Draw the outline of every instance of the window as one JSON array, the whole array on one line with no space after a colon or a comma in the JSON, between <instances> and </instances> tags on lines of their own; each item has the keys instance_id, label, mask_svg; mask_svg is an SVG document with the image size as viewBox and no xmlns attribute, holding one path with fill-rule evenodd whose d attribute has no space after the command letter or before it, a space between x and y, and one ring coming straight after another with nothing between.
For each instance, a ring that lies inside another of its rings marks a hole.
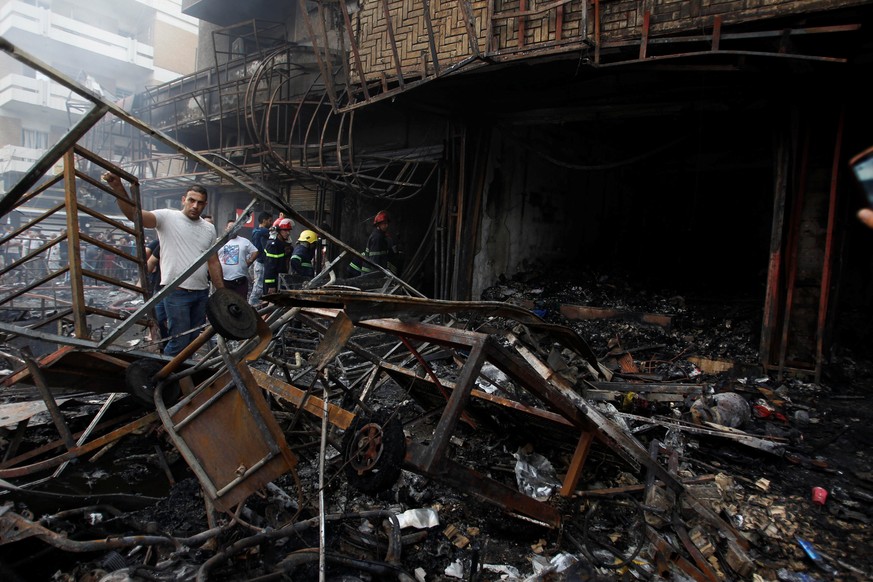
<instances>
[{"instance_id":1,"label":"window","mask_svg":"<svg viewBox=\"0 0 873 582\"><path fill-rule=\"evenodd\" d=\"M24 147L36 149L48 149L48 133L46 132L22 128L22 134L21 145Z\"/></svg>"}]
</instances>

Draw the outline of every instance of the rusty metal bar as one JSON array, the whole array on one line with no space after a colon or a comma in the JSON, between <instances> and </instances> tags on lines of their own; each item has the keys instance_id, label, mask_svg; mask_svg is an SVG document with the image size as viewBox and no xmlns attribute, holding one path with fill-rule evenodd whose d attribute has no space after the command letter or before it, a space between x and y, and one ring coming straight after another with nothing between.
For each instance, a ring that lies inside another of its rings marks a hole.
<instances>
[{"instance_id":1,"label":"rusty metal bar","mask_svg":"<svg viewBox=\"0 0 873 582\"><path fill-rule=\"evenodd\" d=\"M473 23L474 18L470 10L470 7L467 0L458 0L461 13L464 19L464 23L468 36L468 41L472 56L477 59L481 57L480 50L478 44L478 38Z\"/></svg>"},{"instance_id":2,"label":"rusty metal bar","mask_svg":"<svg viewBox=\"0 0 873 582\"><path fill-rule=\"evenodd\" d=\"M573 495L578 482L581 477L583 468L591 445L594 439L594 433L589 430L584 430L580 436L566 475L561 488L560 495L564 497L569 497Z\"/></svg>"},{"instance_id":3,"label":"rusty metal bar","mask_svg":"<svg viewBox=\"0 0 873 582\"><path fill-rule=\"evenodd\" d=\"M600 56L601 44L601 27L600 4L600 0L594 0L594 28L595 56L594 61L598 66L601 62Z\"/></svg>"},{"instance_id":4,"label":"rusty metal bar","mask_svg":"<svg viewBox=\"0 0 873 582\"><path fill-rule=\"evenodd\" d=\"M47 460L35 463L31 465L0 470L0 478L6 479L19 477L31 474L36 472L53 468L68 460L78 457L97 449L126 435L130 434L147 426L158 419L157 413L153 412L133 422L79 447L75 447L67 452Z\"/></svg>"},{"instance_id":5,"label":"rusty metal bar","mask_svg":"<svg viewBox=\"0 0 873 582\"><path fill-rule=\"evenodd\" d=\"M350 44L352 52L355 58L355 64L359 77L362 89L364 93L365 101L369 101L371 96L368 88L366 78L364 74L362 61L355 38L346 3L340 0L339 4L344 21ZM351 85L351 78L348 83Z\"/></svg>"},{"instance_id":6,"label":"rusty metal bar","mask_svg":"<svg viewBox=\"0 0 873 582\"><path fill-rule=\"evenodd\" d=\"M73 150L71 149L64 153L64 173L67 233L69 267L73 313L74 332L77 338L90 338L87 327L86 308L81 251L81 234L79 230L79 220L76 185L75 180L75 162Z\"/></svg>"},{"instance_id":7,"label":"rusty metal bar","mask_svg":"<svg viewBox=\"0 0 873 582\"><path fill-rule=\"evenodd\" d=\"M641 34L639 56L639 60L643 60L646 59L647 53L648 43L650 28L651 12L645 11L644 16Z\"/></svg>"},{"instance_id":8,"label":"rusty metal bar","mask_svg":"<svg viewBox=\"0 0 873 582\"><path fill-rule=\"evenodd\" d=\"M721 37L722 15L717 15L714 17L713 30L711 44L711 51L718 51L719 49Z\"/></svg>"},{"instance_id":9,"label":"rusty metal bar","mask_svg":"<svg viewBox=\"0 0 873 582\"><path fill-rule=\"evenodd\" d=\"M337 108L336 97L333 82L332 68L326 64L322 58L317 39L307 8L307 0L299 0L299 12L303 17L304 23L309 34L316 60L319 67L325 79L326 88L326 92L334 110ZM319 12L322 10L321 3L317 3Z\"/></svg>"},{"instance_id":10,"label":"rusty metal bar","mask_svg":"<svg viewBox=\"0 0 873 582\"><path fill-rule=\"evenodd\" d=\"M788 183L789 153L788 134L784 134L777 147L776 173L774 189L773 215L771 229L770 250L768 268L767 283L762 322L761 343L759 350L759 362L767 369L771 369L772 365L771 359L780 310L780 292L783 260L782 251L782 241L785 218L785 205Z\"/></svg>"},{"instance_id":11,"label":"rusty metal bar","mask_svg":"<svg viewBox=\"0 0 873 582\"><path fill-rule=\"evenodd\" d=\"M427 471L435 470L444 459L450 436L454 433L457 424L469 400L470 394L485 358L484 346L488 342L484 338L472 345L467 361L458 376L456 384L456 389L451 395L435 430L432 441L419 458L420 465Z\"/></svg>"},{"instance_id":12,"label":"rusty metal bar","mask_svg":"<svg viewBox=\"0 0 873 582\"><path fill-rule=\"evenodd\" d=\"M787 247L786 266L788 271L786 275L786 285L784 301L782 327L777 366L778 372L778 380L782 379L785 366L793 308L794 295L799 267L799 259L798 252L807 183L807 174L810 145L810 133L808 127L804 137L797 189L793 197L791 209L791 218L787 235Z\"/></svg>"},{"instance_id":13,"label":"rusty metal bar","mask_svg":"<svg viewBox=\"0 0 873 582\"><path fill-rule=\"evenodd\" d=\"M64 154L68 150L95 125L99 122L105 113L111 109L108 104L95 102L95 108L91 110L66 134L53 146L45 152L37 162L30 169L0 201L0 215L4 215L13 209L20 199L41 177L47 173ZM22 53L6 40L0 37L0 48L18 60ZM35 61L25 59L25 64L35 63ZM36 70L42 67L35 66Z\"/></svg>"},{"instance_id":14,"label":"rusty metal bar","mask_svg":"<svg viewBox=\"0 0 873 582\"><path fill-rule=\"evenodd\" d=\"M22 348L21 353L28 370L49 412L58 431L68 450L72 450L77 446L53 395L50 390L47 384L39 366L33 359L28 348Z\"/></svg>"},{"instance_id":15,"label":"rusty metal bar","mask_svg":"<svg viewBox=\"0 0 873 582\"><path fill-rule=\"evenodd\" d=\"M828 215L820 292L818 315L816 332L815 367L815 382L820 381L824 356L824 340L830 296L835 229L839 178L840 174L843 133L845 125L845 107L839 113L837 133L835 139L831 175L829 196Z\"/></svg>"},{"instance_id":16,"label":"rusty metal bar","mask_svg":"<svg viewBox=\"0 0 873 582\"><path fill-rule=\"evenodd\" d=\"M438 76L441 72L438 52L436 48L433 27L430 12L431 8L430 4L430 0L422 0L424 9L423 13L428 37L429 48L434 66L434 74ZM493 2L493 0L489 0L489 2Z\"/></svg>"},{"instance_id":17,"label":"rusty metal bar","mask_svg":"<svg viewBox=\"0 0 873 582\"><path fill-rule=\"evenodd\" d=\"M519 13L517 17L517 46L520 50L524 48L525 40L525 31L527 7L527 0L519 0Z\"/></svg>"},{"instance_id":18,"label":"rusty metal bar","mask_svg":"<svg viewBox=\"0 0 873 582\"><path fill-rule=\"evenodd\" d=\"M402 70L402 65L396 43L393 25L391 20L391 16L388 4L388 0L381 0L385 19L386 31L393 57L395 70L400 87L402 90L404 87L404 80Z\"/></svg>"}]
</instances>

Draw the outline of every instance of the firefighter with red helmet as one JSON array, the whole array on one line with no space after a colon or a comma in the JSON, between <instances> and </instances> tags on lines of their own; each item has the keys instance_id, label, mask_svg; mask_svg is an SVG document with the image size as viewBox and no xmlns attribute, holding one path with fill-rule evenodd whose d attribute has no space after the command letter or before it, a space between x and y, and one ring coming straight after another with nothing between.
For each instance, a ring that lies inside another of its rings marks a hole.
<instances>
[{"instance_id":1,"label":"firefighter with red helmet","mask_svg":"<svg viewBox=\"0 0 873 582\"><path fill-rule=\"evenodd\" d=\"M400 265L400 253L398 247L389 233L390 217L387 211L382 210L376 214L373 221L374 227L368 239L366 249L361 254L376 264L388 270L395 275L399 273ZM378 270L365 262L352 260L347 271L347 277L355 277Z\"/></svg>"},{"instance_id":2,"label":"firefighter with red helmet","mask_svg":"<svg viewBox=\"0 0 873 582\"><path fill-rule=\"evenodd\" d=\"M293 227L293 222L287 218L281 218L274 223L275 233L271 232L269 241L264 246L265 261L264 268L264 294L277 292L279 275L288 272L288 264L290 255L287 240Z\"/></svg>"}]
</instances>

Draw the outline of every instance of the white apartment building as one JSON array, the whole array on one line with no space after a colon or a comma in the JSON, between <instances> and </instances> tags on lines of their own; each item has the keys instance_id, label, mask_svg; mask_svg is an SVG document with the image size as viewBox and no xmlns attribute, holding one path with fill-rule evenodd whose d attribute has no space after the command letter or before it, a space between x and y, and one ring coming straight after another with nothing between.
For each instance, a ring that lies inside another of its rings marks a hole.
<instances>
[{"instance_id":1,"label":"white apartment building","mask_svg":"<svg viewBox=\"0 0 873 582\"><path fill-rule=\"evenodd\" d=\"M198 20L181 13L181 0L0 0L0 36L59 71L112 100L143 92L147 87L163 83L193 72L197 58ZM23 64L2 53L0 57L0 193L5 193L32 164L91 108L74 94Z\"/></svg>"}]
</instances>

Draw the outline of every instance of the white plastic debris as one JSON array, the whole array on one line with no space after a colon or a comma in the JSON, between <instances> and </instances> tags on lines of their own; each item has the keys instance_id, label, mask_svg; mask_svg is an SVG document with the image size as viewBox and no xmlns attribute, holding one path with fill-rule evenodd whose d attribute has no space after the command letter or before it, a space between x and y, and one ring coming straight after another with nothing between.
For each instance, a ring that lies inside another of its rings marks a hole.
<instances>
[{"instance_id":1,"label":"white plastic debris","mask_svg":"<svg viewBox=\"0 0 873 582\"><path fill-rule=\"evenodd\" d=\"M521 578L521 575L517 568L508 565L488 564L483 564L482 569L486 571L493 572L501 575L500 580L517 580Z\"/></svg>"},{"instance_id":2,"label":"white plastic debris","mask_svg":"<svg viewBox=\"0 0 873 582\"><path fill-rule=\"evenodd\" d=\"M521 448L513 455L517 461L515 468L515 472L519 491L540 501L546 501L560 485L553 466L544 456L534 452L527 453Z\"/></svg>"},{"instance_id":3,"label":"white plastic debris","mask_svg":"<svg viewBox=\"0 0 873 582\"><path fill-rule=\"evenodd\" d=\"M417 508L407 510L397 515L398 520L401 528L412 527L419 529L425 529L439 525L439 521L438 512L432 508Z\"/></svg>"},{"instance_id":4,"label":"white plastic debris","mask_svg":"<svg viewBox=\"0 0 873 582\"><path fill-rule=\"evenodd\" d=\"M425 582L426 580L426 573L424 569L420 567L419 567L414 570L414 575L417 582Z\"/></svg>"},{"instance_id":5,"label":"white plastic debris","mask_svg":"<svg viewBox=\"0 0 873 582\"><path fill-rule=\"evenodd\" d=\"M447 576L460 579L464 579L464 569L462 564L460 560L457 560L445 568L444 573Z\"/></svg>"}]
</instances>

